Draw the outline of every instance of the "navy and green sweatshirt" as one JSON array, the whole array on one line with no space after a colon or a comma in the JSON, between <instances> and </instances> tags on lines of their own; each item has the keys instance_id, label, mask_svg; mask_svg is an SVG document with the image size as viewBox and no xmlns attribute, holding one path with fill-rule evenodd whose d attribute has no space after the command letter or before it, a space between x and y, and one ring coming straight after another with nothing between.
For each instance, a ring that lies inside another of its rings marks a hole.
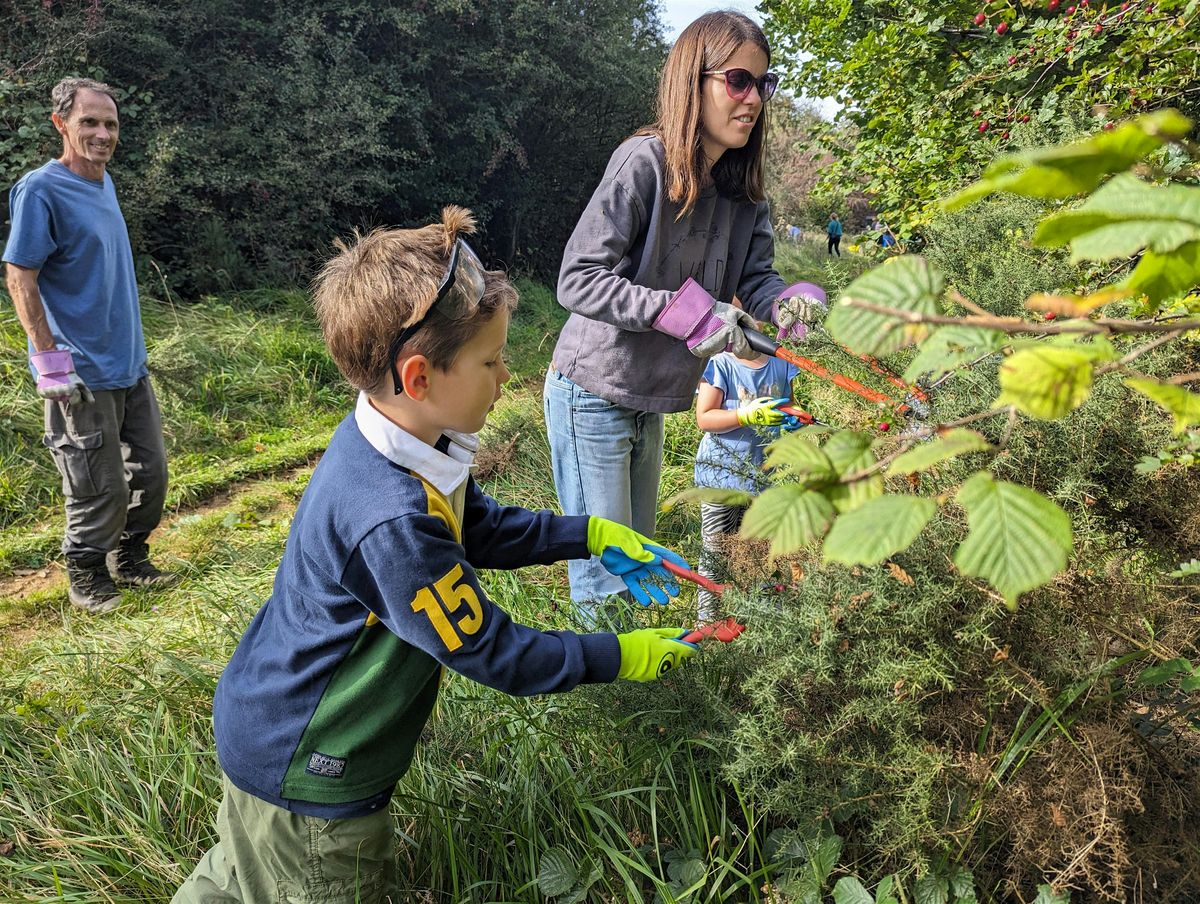
<instances>
[{"instance_id":1,"label":"navy and green sweatshirt","mask_svg":"<svg viewBox=\"0 0 1200 904\"><path fill-rule=\"evenodd\" d=\"M475 568L513 568L587 556L587 516L564 516L501 505L479 490L469 475L475 437L447 436L436 450L392 424L360 397L356 411L339 425L298 506L271 595L250 624L219 681L214 702L215 740L222 769L237 787L264 800L303 814L329 818L363 815L386 805L395 783L409 767L420 731L432 712L443 666L515 696L567 691L579 684L615 681L621 659L615 635L540 631L517 623L489 600L476 579Z\"/></svg>"}]
</instances>

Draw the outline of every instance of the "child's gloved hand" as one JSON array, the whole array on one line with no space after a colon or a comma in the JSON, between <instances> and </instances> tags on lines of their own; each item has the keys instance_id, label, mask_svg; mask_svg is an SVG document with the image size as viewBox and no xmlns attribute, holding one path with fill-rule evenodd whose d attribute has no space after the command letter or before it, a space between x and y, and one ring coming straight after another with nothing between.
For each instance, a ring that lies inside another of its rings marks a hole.
<instances>
[{"instance_id":1,"label":"child's gloved hand","mask_svg":"<svg viewBox=\"0 0 1200 904\"><path fill-rule=\"evenodd\" d=\"M738 423L743 426L777 427L783 424L788 415L778 409L789 401L785 398L775 398L761 397L739 405L736 411Z\"/></svg>"},{"instance_id":2,"label":"child's gloved hand","mask_svg":"<svg viewBox=\"0 0 1200 904\"><path fill-rule=\"evenodd\" d=\"M696 653L698 646L680 639L685 632L683 628L647 628L617 635L621 653L621 662L617 677L643 682L655 680L662 677Z\"/></svg>"},{"instance_id":3,"label":"child's gloved hand","mask_svg":"<svg viewBox=\"0 0 1200 904\"><path fill-rule=\"evenodd\" d=\"M671 597L677 596L680 588L674 577L662 564L663 558L685 568L691 567L681 556L656 544L625 525L592 515L588 527L588 548L592 554L600 557L601 563L610 573L621 577L633 598L641 605L648 606L654 601L665 606Z\"/></svg>"}]
</instances>

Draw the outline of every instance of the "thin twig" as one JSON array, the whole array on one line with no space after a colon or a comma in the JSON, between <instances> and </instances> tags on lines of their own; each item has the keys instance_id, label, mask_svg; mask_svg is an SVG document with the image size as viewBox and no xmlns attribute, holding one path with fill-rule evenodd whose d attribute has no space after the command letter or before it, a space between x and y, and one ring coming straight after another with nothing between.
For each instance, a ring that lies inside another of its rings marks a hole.
<instances>
[{"instance_id":1,"label":"thin twig","mask_svg":"<svg viewBox=\"0 0 1200 904\"><path fill-rule=\"evenodd\" d=\"M1073 319L1064 323L1037 323L1013 317L1000 317L995 315L958 317L928 314L889 307L855 299L845 301L847 306L886 316L907 324L960 325L975 326L1007 333L1035 333L1052 334L1071 333L1104 334L1112 333L1123 334L1151 333L1178 330L1200 329L1200 319L1177 323L1101 318L1094 320Z\"/></svg>"},{"instance_id":2,"label":"thin twig","mask_svg":"<svg viewBox=\"0 0 1200 904\"><path fill-rule=\"evenodd\" d=\"M1150 342L1128 353L1116 362L1111 362L1096 369L1095 373L1098 375L1126 367L1140 356L1161 346L1183 334L1184 330L1178 329L1162 335Z\"/></svg>"}]
</instances>

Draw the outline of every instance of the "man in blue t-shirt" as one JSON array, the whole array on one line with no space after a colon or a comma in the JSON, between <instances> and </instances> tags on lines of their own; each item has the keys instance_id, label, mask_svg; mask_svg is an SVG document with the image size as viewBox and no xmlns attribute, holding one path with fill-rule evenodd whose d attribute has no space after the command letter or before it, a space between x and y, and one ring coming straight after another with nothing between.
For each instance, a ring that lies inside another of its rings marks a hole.
<instances>
[{"instance_id":1,"label":"man in blue t-shirt","mask_svg":"<svg viewBox=\"0 0 1200 904\"><path fill-rule=\"evenodd\" d=\"M67 515L64 543L72 604L94 613L108 612L121 601L118 585L150 587L166 584L173 578L149 563L147 538L160 522L167 483L166 460L159 409L150 383L130 241L107 165L117 145L119 126L116 98L112 88L90 79L67 78L52 89L52 121L63 138L63 155L24 175L10 192L11 229L4 255L7 284L17 315L29 338L30 365L39 395L45 400L46 443L62 476Z\"/></svg>"}]
</instances>

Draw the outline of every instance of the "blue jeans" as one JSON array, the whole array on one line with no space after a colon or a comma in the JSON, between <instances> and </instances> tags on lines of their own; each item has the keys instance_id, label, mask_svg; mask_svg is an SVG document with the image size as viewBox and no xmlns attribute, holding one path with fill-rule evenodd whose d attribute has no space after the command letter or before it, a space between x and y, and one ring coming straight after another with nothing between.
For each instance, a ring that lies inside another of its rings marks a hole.
<instances>
[{"instance_id":1,"label":"blue jeans","mask_svg":"<svg viewBox=\"0 0 1200 904\"><path fill-rule=\"evenodd\" d=\"M630 526L647 537L653 537L664 444L664 415L637 411L607 401L586 390L551 368L546 377L543 402L556 489L563 513L600 516ZM598 601L626 590L622 581L603 568L597 556L586 560L571 560L568 564L572 600L579 605L584 620Z\"/></svg>"}]
</instances>

